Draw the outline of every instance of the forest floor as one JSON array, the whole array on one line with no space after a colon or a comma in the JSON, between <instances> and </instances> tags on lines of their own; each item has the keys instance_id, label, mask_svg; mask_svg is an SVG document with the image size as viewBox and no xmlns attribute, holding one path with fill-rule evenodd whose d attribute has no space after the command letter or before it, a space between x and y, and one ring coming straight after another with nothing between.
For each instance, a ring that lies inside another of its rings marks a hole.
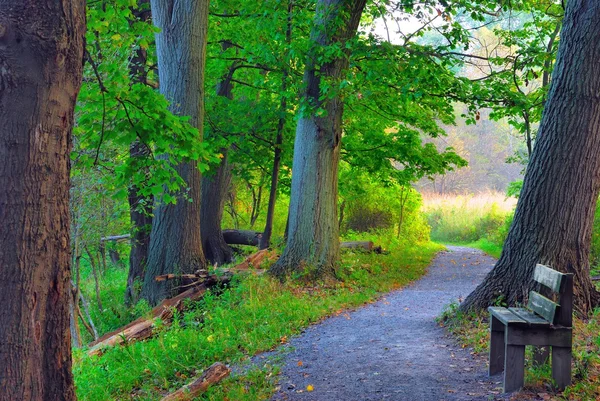
<instances>
[{"instance_id":1,"label":"forest floor","mask_svg":"<svg viewBox=\"0 0 600 401\"><path fill-rule=\"evenodd\" d=\"M447 251L440 253L431 264L427 275L406 288L389 293L378 301L365 307L336 316L311 327L279 350L256 357L254 361L274 358L283 359L278 389L272 400L349 401L391 400L395 401L508 400L509 396L501 394L501 375L488 378L485 358L474 354L469 348L463 348L435 321L445 306L467 296L492 268L495 260L480 251L468 248L450 246Z\"/></svg>"}]
</instances>

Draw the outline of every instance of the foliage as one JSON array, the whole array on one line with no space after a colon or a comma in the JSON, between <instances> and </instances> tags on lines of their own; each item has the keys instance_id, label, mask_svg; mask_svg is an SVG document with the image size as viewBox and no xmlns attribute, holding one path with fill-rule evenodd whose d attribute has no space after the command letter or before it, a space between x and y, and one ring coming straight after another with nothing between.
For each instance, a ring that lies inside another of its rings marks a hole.
<instances>
[{"instance_id":1,"label":"foliage","mask_svg":"<svg viewBox=\"0 0 600 401\"><path fill-rule=\"evenodd\" d=\"M427 265L440 247L429 242L415 245L403 244L385 237L380 240L391 252L385 255L367 254L356 252L345 252L340 273L343 280L336 284L305 287L291 283L284 285L266 276L252 276L240 279L225 291L213 291L186 313L177 317L171 328L162 331L152 339L109 350L101 357L88 357L84 352L76 351L74 369L78 397L82 400L102 400L132 397L139 399L157 399L160 394L180 386L199 371L216 361L237 364L258 352L268 350L286 341L289 336L299 333L302 328L329 315L339 313L344 309L371 301L381 293L404 285L424 274ZM237 398L248 383L273 386L272 381L258 378L261 374L251 371L240 379L229 379L223 388L210 392L212 399L267 399L274 387L265 391L256 389L241 398Z\"/></svg>"}]
</instances>

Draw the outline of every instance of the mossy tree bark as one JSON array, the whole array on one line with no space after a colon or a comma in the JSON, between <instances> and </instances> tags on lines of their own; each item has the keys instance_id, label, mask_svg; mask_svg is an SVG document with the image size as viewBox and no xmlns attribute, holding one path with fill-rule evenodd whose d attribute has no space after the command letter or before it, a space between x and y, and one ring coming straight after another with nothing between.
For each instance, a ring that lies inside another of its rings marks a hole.
<instances>
[{"instance_id":1,"label":"mossy tree bark","mask_svg":"<svg viewBox=\"0 0 600 401\"><path fill-rule=\"evenodd\" d=\"M155 24L161 31L156 36L156 44L158 63L160 90L171 103L171 111L179 115L190 116L190 123L199 129L198 140L202 140L204 103L203 86L208 20L208 0L151 0L152 17ZM206 268L200 233L201 227L200 220L201 175L195 162L181 163L177 168L178 173L187 184L186 199L180 197L175 205L156 204L150 239L150 244L145 276L141 296L154 306L164 298L172 296L179 285L178 280L154 281L156 276L169 273L191 273Z\"/></svg>"},{"instance_id":2,"label":"mossy tree bark","mask_svg":"<svg viewBox=\"0 0 600 401\"><path fill-rule=\"evenodd\" d=\"M0 320L0 400L75 400L71 363L71 340L69 331L70 269L69 206L71 138L74 108L82 77L85 22L85 0L3 0L0 6L0 189Z\"/></svg>"},{"instance_id":3,"label":"mossy tree bark","mask_svg":"<svg viewBox=\"0 0 600 401\"><path fill-rule=\"evenodd\" d=\"M590 279L589 256L594 214L600 188L600 75L597 70L600 53L600 2L586 0L570 0L567 5L555 69L538 136L526 174L512 225L499 260L491 272L461 306L464 311L487 307L501 296L510 304L523 301L533 284L532 275L536 263L546 264L559 271L575 273L575 307L583 315L587 315L600 298Z\"/></svg>"},{"instance_id":4,"label":"mossy tree bark","mask_svg":"<svg viewBox=\"0 0 600 401\"><path fill-rule=\"evenodd\" d=\"M278 262L271 267L270 273L283 278L290 273L309 268L314 276L334 276L339 258L339 231L337 219L337 196L338 174L342 129L343 101L339 96L322 96L321 81L338 81L348 66L348 51L344 43L355 36L366 0L351 1L345 0L318 0L311 36L312 44L304 74L305 91L304 96L305 111L298 121L294 149L293 170L287 242L285 250ZM328 60L323 53L329 46L338 44L346 55Z\"/></svg>"}]
</instances>

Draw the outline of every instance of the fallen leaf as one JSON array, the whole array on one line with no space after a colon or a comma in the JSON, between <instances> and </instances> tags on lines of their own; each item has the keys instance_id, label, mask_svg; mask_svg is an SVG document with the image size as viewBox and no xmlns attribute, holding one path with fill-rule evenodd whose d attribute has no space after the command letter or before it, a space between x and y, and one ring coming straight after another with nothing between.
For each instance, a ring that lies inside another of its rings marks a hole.
<instances>
[{"instance_id":1,"label":"fallen leaf","mask_svg":"<svg viewBox=\"0 0 600 401\"><path fill-rule=\"evenodd\" d=\"M311 385L308 385L306 388L306 389L308 392L312 392L314 389L315 388Z\"/></svg>"},{"instance_id":2,"label":"fallen leaf","mask_svg":"<svg viewBox=\"0 0 600 401\"><path fill-rule=\"evenodd\" d=\"M297 364L297 366L300 366L298 367L303 366L303 362L302 361L298 361Z\"/></svg>"}]
</instances>

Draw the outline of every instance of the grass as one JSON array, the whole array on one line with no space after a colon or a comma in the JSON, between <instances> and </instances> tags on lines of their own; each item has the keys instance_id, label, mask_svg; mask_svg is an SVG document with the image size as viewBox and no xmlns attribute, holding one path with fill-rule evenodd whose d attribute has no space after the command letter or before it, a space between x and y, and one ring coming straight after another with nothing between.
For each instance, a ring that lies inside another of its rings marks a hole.
<instances>
[{"instance_id":1,"label":"grass","mask_svg":"<svg viewBox=\"0 0 600 401\"><path fill-rule=\"evenodd\" d=\"M423 195L423 211L431 228L431 239L443 243L465 244L476 243L483 239L487 239L487 243L501 244L503 239L503 232L516 204L516 198L508 198L500 192L487 191L479 194L459 195L447 195L427 194Z\"/></svg>"},{"instance_id":2,"label":"grass","mask_svg":"<svg viewBox=\"0 0 600 401\"><path fill-rule=\"evenodd\" d=\"M532 347L527 347L526 358L525 387L523 391L517 399L528 399L533 394L545 393L548 401L589 401L600 400L600 308L587 320L575 319L574 325L573 352L573 377L574 383L562 393L555 393L548 387L551 382L551 370L548 364L538 367L532 365ZM475 314L466 314L458 309L458 304L450 304L438 319L439 324L447 328L449 332L453 334L464 347L471 347L477 353L487 353L489 349L489 318L487 313Z\"/></svg>"},{"instance_id":3,"label":"grass","mask_svg":"<svg viewBox=\"0 0 600 401\"><path fill-rule=\"evenodd\" d=\"M138 400L155 400L184 384L214 362L221 361L230 364L240 364L255 354L276 348L307 326L329 316L374 300L382 293L401 287L422 276L432 258L442 247L432 243L408 245L389 240L381 241L392 252L382 255L345 252L342 259L339 282L306 286L295 283L283 284L267 276L250 276L236 280L228 289L210 293L202 300L190 306L189 310L176 318L172 327L160 330L153 339L110 349L102 357L89 357L82 349L74 352L74 371L78 399L94 401L133 399ZM209 400L254 400L268 399L274 390L277 366L268 364L256 367L241 375L228 379L201 398ZM116 306L122 299L122 291L115 288L113 297L103 299L109 311L108 320L114 323L137 314L123 316L121 309ZM114 283L126 281L114 279Z\"/></svg>"}]
</instances>

